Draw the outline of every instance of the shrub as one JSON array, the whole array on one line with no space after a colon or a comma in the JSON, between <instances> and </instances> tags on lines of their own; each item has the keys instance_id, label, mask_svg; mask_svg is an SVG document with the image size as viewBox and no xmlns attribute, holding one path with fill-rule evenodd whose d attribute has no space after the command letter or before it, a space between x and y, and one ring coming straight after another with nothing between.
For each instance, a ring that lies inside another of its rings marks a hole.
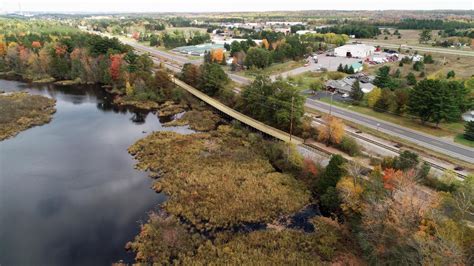
<instances>
[{"instance_id":1,"label":"shrub","mask_svg":"<svg viewBox=\"0 0 474 266\"><path fill-rule=\"evenodd\" d=\"M355 156L359 154L360 154L360 147L354 138L348 136L344 136L341 141L341 143L337 147L351 156Z\"/></svg>"},{"instance_id":2,"label":"shrub","mask_svg":"<svg viewBox=\"0 0 474 266\"><path fill-rule=\"evenodd\" d=\"M422 71L424 68L424 63L420 61L418 61L414 63L413 68L416 71Z\"/></svg>"}]
</instances>

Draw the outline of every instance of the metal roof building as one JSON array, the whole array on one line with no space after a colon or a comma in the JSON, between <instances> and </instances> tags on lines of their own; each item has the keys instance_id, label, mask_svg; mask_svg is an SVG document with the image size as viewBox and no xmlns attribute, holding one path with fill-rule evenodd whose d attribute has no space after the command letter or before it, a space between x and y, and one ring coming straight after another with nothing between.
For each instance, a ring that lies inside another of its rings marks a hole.
<instances>
[{"instance_id":1,"label":"metal roof building","mask_svg":"<svg viewBox=\"0 0 474 266\"><path fill-rule=\"evenodd\" d=\"M367 45L363 44L349 44L351 45L346 45L338 47L334 49L334 54L337 56L344 57L348 57L365 58L370 56L374 54L375 50L376 50L374 46Z\"/></svg>"}]
</instances>

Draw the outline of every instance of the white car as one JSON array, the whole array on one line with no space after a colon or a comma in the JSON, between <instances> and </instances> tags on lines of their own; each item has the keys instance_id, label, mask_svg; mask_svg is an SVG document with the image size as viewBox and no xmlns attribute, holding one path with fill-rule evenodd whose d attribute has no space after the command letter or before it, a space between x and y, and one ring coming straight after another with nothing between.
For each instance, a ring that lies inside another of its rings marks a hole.
<instances>
[{"instance_id":1,"label":"white car","mask_svg":"<svg viewBox=\"0 0 474 266\"><path fill-rule=\"evenodd\" d=\"M342 96L342 98L347 98L351 96L347 93L344 93Z\"/></svg>"}]
</instances>

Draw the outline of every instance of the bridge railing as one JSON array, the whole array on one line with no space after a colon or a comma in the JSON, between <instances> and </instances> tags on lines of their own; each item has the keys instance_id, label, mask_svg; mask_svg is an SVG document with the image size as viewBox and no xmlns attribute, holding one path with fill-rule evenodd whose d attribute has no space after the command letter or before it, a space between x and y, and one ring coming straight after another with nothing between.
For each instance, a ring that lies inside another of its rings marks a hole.
<instances>
[{"instance_id":1,"label":"bridge railing","mask_svg":"<svg viewBox=\"0 0 474 266\"><path fill-rule=\"evenodd\" d=\"M196 97L217 109L218 110L243 123L249 126L280 140L298 145L303 144L303 139L293 136L290 137L290 134L283 131L267 125L261 122L239 112L225 105L213 98L180 80L173 76L172 77L173 82L178 86L184 89Z\"/></svg>"}]
</instances>

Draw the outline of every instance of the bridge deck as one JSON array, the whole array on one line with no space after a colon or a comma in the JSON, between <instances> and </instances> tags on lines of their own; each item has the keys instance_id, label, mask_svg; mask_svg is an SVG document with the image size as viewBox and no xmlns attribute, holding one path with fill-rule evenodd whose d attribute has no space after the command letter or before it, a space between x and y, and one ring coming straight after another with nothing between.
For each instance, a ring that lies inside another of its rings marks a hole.
<instances>
[{"instance_id":1,"label":"bridge deck","mask_svg":"<svg viewBox=\"0 0 474 266\"><path fill-rule=\"evenodd\" d=\"M252 118L234 110L209 96L178 79L173 77L174 83L208 104L220 111L237 120L255 129L265 133L273 137L286 142L290 142L290 135L287 133L280 130L267 125ZM291 143L298 145L303 144L303 140L299 137L291 136Z\"/></svg>"}]
</instances>

